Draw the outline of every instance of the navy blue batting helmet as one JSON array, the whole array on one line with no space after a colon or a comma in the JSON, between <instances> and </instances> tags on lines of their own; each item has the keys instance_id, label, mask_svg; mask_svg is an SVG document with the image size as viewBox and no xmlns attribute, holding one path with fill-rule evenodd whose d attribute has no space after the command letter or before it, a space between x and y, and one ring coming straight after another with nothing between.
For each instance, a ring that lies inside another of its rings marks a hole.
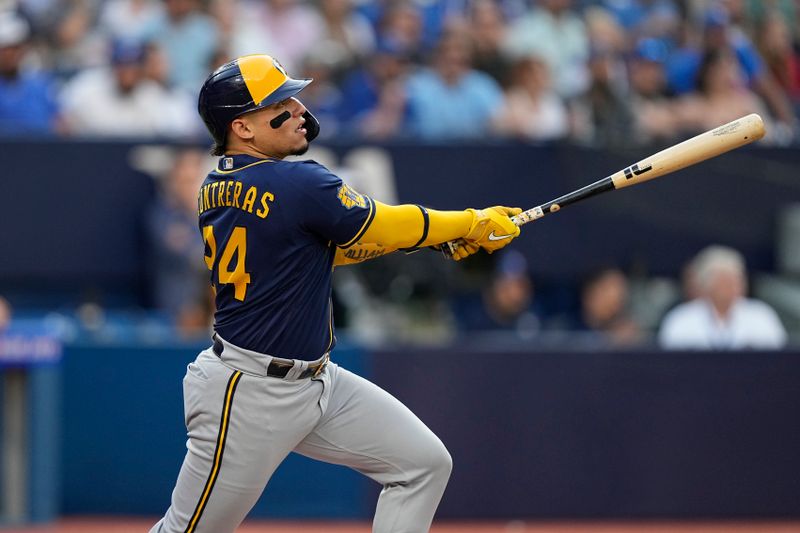
<instances>
[{"instance_id":1,"label":"navy blue batting helmet","mask_svg":"<svg viewBox=\"0 0 800 533\"><path fill-rule=\"evenodd\" d=\"M198 111L216 143L215 154L221 155L225 145L228 125L237 117L249 112L263 108L296 95L312 81L311 79L294 79L289 77L281 65L269 55L260 54L241 57L221 66L207 78L200 91L198 103ZM318 134L319 126L314 116L307 112L306 120L307 138L310 142Z\"/></svg>"}]
</instances>

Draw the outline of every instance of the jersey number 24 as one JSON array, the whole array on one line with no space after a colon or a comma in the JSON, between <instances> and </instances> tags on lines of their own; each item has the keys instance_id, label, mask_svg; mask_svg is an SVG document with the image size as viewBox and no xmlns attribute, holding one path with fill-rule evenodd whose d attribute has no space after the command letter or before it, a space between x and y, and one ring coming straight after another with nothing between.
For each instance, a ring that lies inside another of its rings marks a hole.
<instances>
[{"instance_id":1,"label":"jersey number 24","mask_svg":"<svg viewBox=\"0 0 800 533\"><path fill-rule=\"evenodd\" d=\"M234 298L240 301L244 301L248 284L251 282L250 274L245 271L245 260L247 248L247 232L245 227L235 226L225 245L218 266L218 281L220 285L233 284L234 288ZM211 254L203 256L207 266L212 272L217 256L217 246L212 225L203 227L203 239ZM233 270L231 270L234 254L236 255L236 261Z\"/></svg>"}]
</instances>

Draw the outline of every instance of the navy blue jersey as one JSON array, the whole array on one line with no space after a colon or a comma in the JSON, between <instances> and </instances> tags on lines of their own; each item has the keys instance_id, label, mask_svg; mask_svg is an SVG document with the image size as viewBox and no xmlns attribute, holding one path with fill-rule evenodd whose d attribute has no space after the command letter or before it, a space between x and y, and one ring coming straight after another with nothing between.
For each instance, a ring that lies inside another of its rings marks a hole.
<instances>
[{"instance_id":1,"label":"navy blue jersey","mask_svg":"<svg viewBox=\"0 0 800 533\"><path fill-rule=\"evenodd\" d=\"M224 339L239 347L284 358L315 360L334 347L335 342L331 312L331 281L336 245L347 246L357 241L366 231L374 216L375 204L370 198L357 193L324 167L313 161L294 162L237 155L220 159L218 168L207 176L198 195L199 226L205 243L205 258L216 295L215 331Z\"/></svg>"}]
</instances>

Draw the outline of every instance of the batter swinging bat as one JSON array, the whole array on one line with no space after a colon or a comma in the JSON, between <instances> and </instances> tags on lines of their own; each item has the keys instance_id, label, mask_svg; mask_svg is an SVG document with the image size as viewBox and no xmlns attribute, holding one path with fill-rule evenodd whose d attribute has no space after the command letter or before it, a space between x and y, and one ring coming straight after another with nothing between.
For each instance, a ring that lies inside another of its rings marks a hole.
<instances>
[{"instance_id":1,"label":"batter swinging bat","mask_svg":"<svg viewBox=\"0 0 800 533\"><path fill-rule=\"evenodd\" d=\"M635 185L662 176L698 163L761 139L765 133L763 121L758 114L750 114L684 141L661 151L609 176L539 206L530 209L512 217L512 221L519 226L558 211L566 206L605 192ZM458 244L458 240L446 243L451 256Z\"/></svg>"}]
</instances>

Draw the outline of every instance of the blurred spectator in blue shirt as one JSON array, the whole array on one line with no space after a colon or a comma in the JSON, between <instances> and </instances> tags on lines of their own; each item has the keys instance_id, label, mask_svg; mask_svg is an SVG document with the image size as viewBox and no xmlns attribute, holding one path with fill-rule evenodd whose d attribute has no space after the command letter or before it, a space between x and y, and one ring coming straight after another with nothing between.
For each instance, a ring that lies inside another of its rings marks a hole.
<instances>
[{"instance_id":1,"label":"blurred spectator in blue shirt","mask_svg":"<svg viewBox=\"0 0 800 533\"><path fill-rule=\"evenodd\" d=\"M201 11L198 0L164 0L165 10L152 24L147 32L147 40L156 43L165 53L169 66L169 81L172 86L183 89L193 96L197 94L198 89L213 68L212 62L219 46L219 32L215 20Z\"/></svg>"},{"instance_id":2,"label":"blurred spectator in blue shirt","mask_svg":"<svg viewBox=\"0 0 800 533\"><path fill-rule=\"evenodd\" d=\"M757 51L745 34L730 29L730 19L726 11L720 7L716 7L707 11L704 16L702 46L698 47L691 43L673 54L667 65L668 80L671 90L678 94L690 92L696 88L698 72L703 58L704 50L727 48L732 50L738 61L747 82L752 83L763 71L763 63Z\"/></svg>"},{"instance_id":3,"label":"blurred spectator in blue shirt","mask_svg":"<svg viewBox=\"0 0 800 533\"><path fill-rule=\"evenodd\" d=\"M363 67L350 74L345 80L342 87L342 100L340 110L341 123L345 133L375 139L384 139L398 135L406 120L407 107L406 102L406 79L410 64L407 52L397 43L389 39L382 39L378 44L376 49Z\"/></svg>"},{"instance_id":4,"label":"blurred spectator in blue shirt","mask_svg":"<svg viewBox=\"0 0 800 533\"><path fill-rule=\"evenodd\" d=\"M208 303L208 271L203 261L204 245L197 228L197 194L206 172L206 155L199 149L183 149L176 154L172 167L162 180L159 197L146 213L146 228L149 244L148 262L152 280L152 299L156 308L168 314L183 331L190 332L207 329L210 318Z\"/></svg>"},{"instance_id":5,"label":"blurred spectator in blue shirt","mask_svg":"<svg viewBox=\"0 0 800 533\"><path fill-rule=\"evenodd\" d=\"M28 22L11 11L0 13L0 135L20 135L52 132L56 129L58 108L56 102L55 85L51 77L46 73L26 68L23 64L25 58L30 30Z\"/></svg>"},{"instance_id":6,"label":"blurred spectator in blue shirt","mask_svg":"<svg viewBox=\"0 0 800 533\"><path fill-rule=\"evenodd\" d=\"M527 259L517 250L504 250L499 256L491 279L483 291L478 294L473 294L454 302L453 312L462 331L477 332L503 331L512 333L523 339L529 339L537 335L541 329L541 318L534 302L534 286L528 270Z\"/></svg>"},{"instance_id":7,"label":"blurred spectator in blue shirt","mask_svg":"<svg viewBox=\"0 0 800 533\"><path fill-rule=\"evenodd\" d=\"M669 97L664 66L669 53L667 45L659 39L645 38L636 43L628 64L630 87L630 94L635 122L636 138L640 143L645 143L676 138L679 132L680 122L674 108L674 103Z\"/></svg>"},{"instance_id":8,"label":"blurred spectator in blue shirt","mask_svg":"<svg viewBox=\"0 0 800 533\"><path fill-rule=\"evenodd\" d=\"M61 93L61 100L65 125L69 134L122 137L156 136L179 137L192 135L197 129L197 123L194 99L184 92L170 90L154 80L147 77L147 48L139 42L116 41L111 48L111 65L85 71L71 80Z\"/></svg>"},{"instance_id":9,"label":"blurred spectator in blue shirt","mask_svg":"<svg viewBox=\"0 0 800 533\"><path fill-rule=\"evenodd\" d=\"M670 52L663 41L652 38L645 38L638 41L635 45L628 64L632 91L643 98L650 99L659 99L669 96L664 66Z\"/></svg>"},{"instance_id":10,"label":"blurred spectator in blue shirt","mask_svg":"<svg viewBox=\"0 0 800 533\"><path fill-rule=\"evenodd\" d=\"M584 24L579 15L572 10L572 0L540 0L537 7L513 23L506 37L505 50L514 58L532 55L540 57L546 61L553 76L555 89L563 98L572 98L586 91L589 83L589 78L586 66L589 55L589 43Z\"/></svg>"},{"instance_id":11,"label":"blurred spectator in blue shirt","mask_svg":"<svg viewBox=\"0 0 800 533\"><path fill-rule=\"evenodd\" d=\"M434 54L431 68L425 68L412 75L408 83L409 121L408 133L427 140L443 140L476 139L483 137L490 131L492 118L502 109L503 97L500 87L489 75L471 68L471 49L467 35L457 30L452 30L444 34Z\"/></svg>"}]
</instances>

